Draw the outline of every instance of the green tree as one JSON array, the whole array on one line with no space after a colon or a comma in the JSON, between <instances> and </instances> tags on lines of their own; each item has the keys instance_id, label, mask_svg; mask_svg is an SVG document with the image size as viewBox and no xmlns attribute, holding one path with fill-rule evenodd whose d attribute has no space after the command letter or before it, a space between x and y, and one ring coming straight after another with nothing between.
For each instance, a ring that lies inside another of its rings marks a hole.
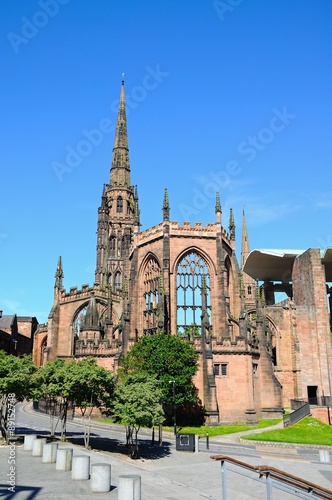
<instances>
[{"instance_id":1,"label":"green tree","mask_svg":"<svg viewBox=\"0 0 332 500\"><path fill-rule=\"evenodd\" d=\"M114 389L114 376L112 372L102 367L98 366L95 357L89 357L77 362L72 362L70 373L72 388L72 396L75 402L75 408L79 408L80 410L84 426L84 443L87 449L89 445L91 425L91 415L93 408L98 408L102 413L109 414L112 405Z\"/></svg>"},{"instance_id":2,"label":"green tree","mask_svg":"<svg viewBox=\"0 0 332 500\"><path fill-rule=\"evenodd\" d=\"M69 362L59 358L54 361L49 361L35 373L32 383L34 387L33 392L34 399L45 399L50 417L50 427L51 435L54 435L57 426L60 421L61 427L61 440L65 439L68 409L73 402L72 391L72 386L70 378L70 374L71 366Z\"/></svg>"},{"instance_id":3,"label":"green tree","mask_svg":"<svg viewBox=\"0 0 332 500\"><path fill-rule=\"evenodd\" d=\"M31 398L32 392L31 377L36 368L33 364L30 356L24 356L20 358L15 356L6 354L4 351L0 351L0 423L1 433L8 443L10 437L14 432L12 426L8 429L8 422L12 422L15 414L15 406L16 402Z\"/></svg>"},{"instance_id":4,"label":"green tree","mask_svg":"<svg viewBox=\"0 0 332 500\"><path fill-rule=\"evenodd\" d=\"M118 383L115 393L114 405L113 409L116 416L126 427L127 445L135 445L134 456L138 456L138 432L141 427L151 427L162 424L164 420L164 414L161 402L162 395L162 391L158 382L155 378L148 377L141 374L136 376L129 375L122 381ZM135 443L133 436L135 431Z\"/></svg>"},{"instance_id":5,"label":"green tree","mask_svg":"<svg viewBox=\"0 0 332 500\"><path fill-rule=\"evenodd\" d=\"M120 380L124 380L130 375L144 374L151 377L155 378L159 381L162 394L161 400L163 404L166 414L172 411L173 405L185 405L189 403L198 404L197 394L197 390L193 382L193 377L197 371L197 364L198 356L195 352L194 348L187 342L175 336L161 333L153 336L145 336L135 343L126 356L122 359L118 374ZM176 389L173 395L173 381L174 379Z\"/></svg>"},{"instance_id":6,"label":"green tree","mask_svg":"<svg viewBox=\"0 0 332 500\"><path fill-rule=\"evenodd\" d=\"M79 361L74 360L66 361L62 359L58 359L52 362L48 362L35 374L34 381L34 394L35 398L44 398L47 402L50 411L51 427L51 434L53 435L56 429L57 424L60 420L61 426L61 440L65 439L68 410L71 405L74 406L80 410L84 426L84 441L85 447L89 446L91 424L90 422L91 412L95 406L105 412L109 411L112 401L114 386L114 376L110 371L98 366L94 358L89 357ZM54 421L56 416L58 417L57 422Z\"/></svg>"}]
</instances>

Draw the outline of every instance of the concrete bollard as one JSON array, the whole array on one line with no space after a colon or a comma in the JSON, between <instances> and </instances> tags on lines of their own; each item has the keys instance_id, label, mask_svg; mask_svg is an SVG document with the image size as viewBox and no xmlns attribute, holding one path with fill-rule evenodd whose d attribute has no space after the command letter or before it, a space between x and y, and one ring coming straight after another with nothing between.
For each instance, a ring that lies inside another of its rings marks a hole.
<instances>
[{"instance_id":1,"label":"concrete bollard","mask_svg":"<svg viewBox=\"0 0 332 500\"><path fill-rule=\"evenodd\" d=\"M195 452L198 453L199 451L199 435L195 435Z\"/></svg>"},{"instance_id":2,"label":"concrete bollard","mask_svg":"<svg viewBox=\"0 0 332 500\"><path fill-rule=\"evenodd\" d=\"M118 494L118 500L141 500L141 475L119 475Z\"/></svg>"},{"instance_id":3,"label":"concrete bollard","mask_svg":"<svg viewBox=\"0 0 332 500\"><path fill-rule=\"evenodd\" d=\"M72 461L72 471L71 478L74 480L88 480L90 476L90 457L87 455L76 455L78 456L73 456Z\"/></svg>"},{"instance_id":4,"label":"concrete bollard","mask_svg":"<svg viewBox=\"0 0 332 500\"><path fill-rule=\"evenodd\" d=\"M56 461L56 457L57 453L58 443L52 442L50 443L46 443L43 447L42 463L55 463Z\"/></svg>"},{"instance_id":5,"label":"concrete bollard","mask_svg":"<svg viewBox=\"0 0 332 500\"><path fill-rule=\"evenodd\" d=\"M91 492L109 492L111 484L111 465L107 463L96 463L91 465L91 469L90 488Z\"/></svg>"},{"instance_id":6,"label":"concrete bollard","mask_svg":"<svg viewBox=\"0 0 332 500\"><path fill-rule=\"evenodd\" d=\"M59 448L57 449L56 460L56 470L69 471L72 469L72 463L73 449L71 448Z\"/></svg>"},{"instance_id":7,"label":"concrete bollard","mask_svg":"<svg viewBox=\"0 0 332 500\"><path fill-rule=\"evenodd\" d=\"M330 461L329 451L327 450L319 450L319 459L320 463L329 463Z\"/></svg>"},{"instance_id":8,"label":"concrete bollard","mask_svg":"<svg viewBox=\"0 0 332 500\"><path fill-rule=\"evenodd\" d=\"M29 451L31 451L33 446L33 442L37 437L37 435L35 434L29 434L24 436L24 450Z\"/></svg>"},{"instance_id":9,"label":"concrete bollard","mask_svg":"<svg viewBox=\"0 0 332 500\"><path fill-rule=\"evenodd\" d=\"M47 439L45 438L37 438L33 440L32 447L32 456L34 456L41 457L43 453L43 447L46 443Z\"/></svg>"}]
</instances>

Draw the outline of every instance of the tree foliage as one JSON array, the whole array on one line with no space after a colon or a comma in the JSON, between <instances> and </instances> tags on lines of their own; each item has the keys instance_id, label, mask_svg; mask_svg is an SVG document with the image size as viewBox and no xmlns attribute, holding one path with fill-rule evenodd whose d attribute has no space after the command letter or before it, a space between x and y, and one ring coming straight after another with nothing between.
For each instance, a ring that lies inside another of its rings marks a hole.
<instances>
[{"instance_id":1,"label":"tree foliage","mask_svg":"<svg viewBox=\"0 0 332 500\"><path fill-rule=\"evenodd\" d=\"M106 412L111 408L114 388L114 376L112 372L102 367L98 366L95 358L91 357L89 357L77 362L71 362L71 370L70 374L71 384L71 388L74 398L76 407L79 407L84 415L88 408L96 407Z\"/></svg>"},{"instance_id":2,"label":"tree foliage","mask_svg":"<svg viewBox=\"0 0 332 500\"><path fill-rule=\"evenodd\" d=\"M122 359L118 374L120 380L125 380L127 376L142 374L154 378L159 381L162 397L162 404L175 403L179 405L186 403L197 403L197 390L192 380L197 371L197 364L198 356L195 352L194 348L187 342L175 336L161 333L150 337L148 336L142 337L139 341L135 343L126 356ZM173 394L173 387L172 380L174 380L176 389L175 394Z\"/></svg>"},{"instance_id":3,"label":"tree foliage","mask_svg":"<svg viewBox=\"0 0 332 500\"><path fill-rule=\"evenodd\" d=\"M54 361L49 361L34 374L33 381L34 388L33 393L34 400L42 398L46 400L50 417L50 425L51 435L54 435L58 421L61 423L61 440L65 439L68 408L73 403L72 390L69 374L70 364L63 359L57 359ZM57 416L57 423L54 422Z\"/></svg>"},{"instance_id":4,"label":"tree foliage","mask_svg":"<svg viewBox=\"0 0 332 500\"><path fill-rule=\"evenodd\" d=\"M135 431L135 438L136 450L138 446L137 436L140 427L146 427L150 428L163 423L164 417L163 409L161 403L162 393L159 382L155 379L141 374L136 376L130 375L122 381L118 383L115 393L114 405L113 409L116 416L122 423L126 425L127 435L127 444L133 444L133 431Z\"/></svg>"},{"instance_id":5,"label":"tree foliage","mask_svg":"<svg viewBox=\"0 0 332 500\"><path fill-rule=\"evenodd\" d=\"M61 423L61 438L65 439L67 415L70 405L74 405L80 409L84 424L85 431L84 436L85 446L88 447L90 435L90 417L92 409L96 407L106 412L110 408L113 395L114 385L114 378L112 373L108 370L97 365L95 358L89 357L79 361L74 360L66 361L62 359L58 359L52 362L48 362L35 374L34 381L34 396L36 399L43 398L48 402L50 408L58 409L58 411L50 411L51 423L51 434L55 432L56 425L54 424L55 416L58 415L58 419ZM86 425L86 417L88 413L89 425Z\"/></svg>"},{"instance_id":6,"label":"tree foliage","mask_svg":"<svg viewBox=\"0 0 332 500\"><path fill-rule=\"evenodd\" d=\"M32 392L31 376L35 372L36 368L32 362L31 356L18 357L11 355L9 355L3 351L0 351L0 426L2 436L8 441L9 437L8 426L9 404L9 399L16 402L31 398Z\"/></svg>"},{"instance_id":7,"label":"tree foliage","mask_svg":"<svg viewBox=\"0 0 332 500\"><path fill-rule=\"evenodd\" d=\"M97 365L95 358L89 357L80 361L72 363L70 376L71 376L72 391L75 403L75 407L80 409L84 425L84 441L86 449L89 445L90 435L90 419L93 408L99 408L104 414L109 414L111 408L114 395L114 375L108 370Z\"/></svg>"}]
</instances>

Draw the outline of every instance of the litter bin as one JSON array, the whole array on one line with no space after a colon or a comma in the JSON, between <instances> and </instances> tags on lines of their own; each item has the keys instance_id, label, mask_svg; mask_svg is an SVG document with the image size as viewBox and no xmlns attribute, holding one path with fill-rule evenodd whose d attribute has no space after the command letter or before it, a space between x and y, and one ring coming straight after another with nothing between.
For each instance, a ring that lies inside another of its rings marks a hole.
<instances>
[{"instance_id":1,"label":"litter bin","mask_svg":"<svg viewBox=\"0 0 332 500\"><path fill-rule=\"evenodd\" d=\"M177 434L176 437L176 450L181 451L189 451L194 452L195 450L195 434Z\"/></svg>"}]
</instances>

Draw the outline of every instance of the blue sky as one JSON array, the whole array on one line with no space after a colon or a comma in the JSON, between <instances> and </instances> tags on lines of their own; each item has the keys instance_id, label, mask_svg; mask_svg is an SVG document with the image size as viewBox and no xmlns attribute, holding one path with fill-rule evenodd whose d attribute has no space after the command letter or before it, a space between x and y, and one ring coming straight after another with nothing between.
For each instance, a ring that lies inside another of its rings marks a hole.
<instances>
[{"instance_id":1,"label":"blue sky","mask_svg":"<svg viewBox=\"0 0 332 500\"><path fill-rule=\"evenodd\" d=\"M239 248L242 212L245 208L251 248L278 248L301 249L332 246L331 212L332 208L331 164L332 156L332 2L328 0L210 0L143 0L84 1L80 0L2 0L0 8L1 78L1 133L0 150L2 165L0 239L1 264L0 305L5 314L32 315L45 322L52 306L54 277L58 256L62 254L66 288L94 282L97 216L103 184L108 182L117 106L123 71L127 98L127 114L132 181L138 188L143 230L160 222L164 188L168 187L172 221L214 222L215 191L220 190L224 226L228 226L230 206L234 211Z\"/></svg>"}]
</instances>

